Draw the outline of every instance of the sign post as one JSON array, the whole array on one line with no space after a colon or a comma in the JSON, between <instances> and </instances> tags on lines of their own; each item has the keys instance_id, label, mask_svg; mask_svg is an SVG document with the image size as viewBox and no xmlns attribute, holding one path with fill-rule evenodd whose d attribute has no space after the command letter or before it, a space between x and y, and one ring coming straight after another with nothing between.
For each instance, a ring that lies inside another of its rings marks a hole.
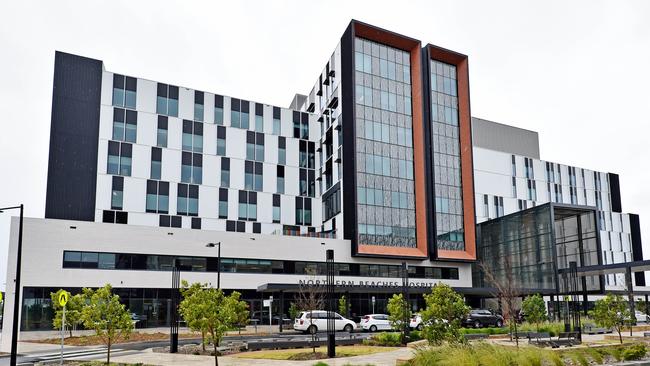
<instances>
[{"instance_id":1,"label":"sign post","mask_svg":"<svg viewBox=\"0 0 650 366\"><path fill-rule=\"evenodd\" d=\"M374 315L375 312L375 305L376 299L375 301L375 296L372 296L371 298L372 306L372 311Z\"/></svg>"},{"instance_id":2,"label":"sign post","mask_svg":"<svg viewBox=\"0 0 650 366\"><path fill-rule=\"evenodd\" d=\"M270 296L268 300L263 300L263 305L268 307L269 309L269 334L273 333L272 332L272 308L273 296Z\"/></svg>"},{"instance_id":3,"label":"sign post","mask_svg":"<svg viewBox=\"0 0 650 366\"><path fill-rule=\"evenodd\" d=\"M61 334L61 342L60 361L60 365L64 364L63 363L64 338L65 332L65 319L66 305L69 299L70 294L69 293L65 291L61 291L58 297L58 301L60 306L62 306L62 311Z\"/></svg>"}]
</instances>

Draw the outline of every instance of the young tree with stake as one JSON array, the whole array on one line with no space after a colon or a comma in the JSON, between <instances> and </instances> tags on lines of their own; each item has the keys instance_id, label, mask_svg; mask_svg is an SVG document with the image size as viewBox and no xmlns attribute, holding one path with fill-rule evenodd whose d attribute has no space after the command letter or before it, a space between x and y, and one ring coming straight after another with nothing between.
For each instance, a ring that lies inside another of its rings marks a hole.
<instances>
[{"instance_id":1,"label":"young tree with stake","mask_svg":"<svg viewBox=\"0 0 650 366\"><path fill-rule=\"evenodd\" d=\"M112 293L112 286L108 284L103 287L96 290L85 288L83 290L83 294L86 304L82 309L81 318L86 329L94 329L97 335L107 346L107 364L110 364L110 358L111 346L119 339L127 339L133 329L134 325L129 313L123 304L120 303L119 296Z\"/></svg>"}]
</instances>

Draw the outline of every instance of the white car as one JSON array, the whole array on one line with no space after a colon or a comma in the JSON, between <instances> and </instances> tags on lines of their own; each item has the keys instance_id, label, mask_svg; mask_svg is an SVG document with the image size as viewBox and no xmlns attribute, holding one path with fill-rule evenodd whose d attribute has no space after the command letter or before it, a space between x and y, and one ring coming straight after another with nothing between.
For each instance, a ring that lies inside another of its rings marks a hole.
<instances>
[{"instance_id":1,"label":"white car","mask_svg":"<svg viewBox=\"0 0 650 366\"><path fill-rule=\"evenodd\" d=\"M638 310L635 310L635 318L637 323L640 322L648 322L648 315Z\"/></svg>"},{"instance_id":2,"label":"white car","mask_svg":"<svg viewBox=\"0 0 650 366\"><path fill-rule=\"evenodd\" d=\"M313 334L319 331L326 331L327 329L328 312L323 310L314 310L312 311L307 311L301 312L295 320L293 326L294 330L300 331ZM333 312L333 314L335 321L335 330L340 331L353 332L356 327L356 323L353 321L343 317L337 313Z\"/></svg>"},{"instance_id":3,"label":"white car","mask_svg":"<svg viewBox=\"0 0 650 366\"><path fill-rule=\"evenodd\" d=\"M391 330L392 327L388 319L388 315L384 314L369 314L371 315L366 315L361 318L360 325L362 329L366 331L375 332L379 330Z\"/></svg>"},{"instance_id":4,"label":"white car","mask_svg":"<svg viewBox=\"0 0 650 366\"><path fill-rule=\"evenodd\" d=\"M414 314L411 319L409 324L410 328L420 331L423 329L422 319L420 315L418 314Z\"/></svg>"}]
</instances>

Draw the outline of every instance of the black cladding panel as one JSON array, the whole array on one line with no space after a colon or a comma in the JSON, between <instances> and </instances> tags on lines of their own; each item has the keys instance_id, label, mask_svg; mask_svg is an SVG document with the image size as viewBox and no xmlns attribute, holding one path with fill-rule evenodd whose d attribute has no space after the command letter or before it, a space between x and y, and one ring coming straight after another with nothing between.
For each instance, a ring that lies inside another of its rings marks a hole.
<instances>
[{"instance_id":1,"label":"black cladding panel","mask_svg":"<svg viewBox=\"0 0 650 366\"><path fill-rule=\"evenodd\" d=\"M55 60L48 172L45 218L49 218L88 221L95 221L95 202L97 171L100 106L102 75L102 61L56 51Z\"/></svg>"}]
</instances>

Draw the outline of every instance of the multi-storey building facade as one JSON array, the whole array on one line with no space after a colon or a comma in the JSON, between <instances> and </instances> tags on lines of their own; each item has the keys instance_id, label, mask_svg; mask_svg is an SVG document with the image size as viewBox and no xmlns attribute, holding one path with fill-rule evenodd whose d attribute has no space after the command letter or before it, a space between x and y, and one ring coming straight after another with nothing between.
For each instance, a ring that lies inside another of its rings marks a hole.
<instances>
[{"instance_id":1,"label":"multi-storey building facade","mask_svg":"<svg viewBox=\"0 0 650 366\"><path fill-rule=\"evenodd\" d=\"M241 291L255 320L264 318L262 299L274 295L272 314L285 313L300 283L324 275L325 249L335 249L335 273L356 314L385 310L387 299L401 284L400 264L406 261L413 295L443 281L464 294L480 296L472 286L472 264L477 260L476 223L550 200L542 191L549 186L558 201L597 207L605 218L603 232L614 237L609 248L630 243L633 260L640 253L635 246L634 215L621 215L616 176L553 165L553 178L544 180L545 165L525 142L512 151L489 147L501 141L495 129L471 126L467 56L352 20L308 95L296 95L288 109L201 90L196 90L107 71L102 61L58 52L55 61L50 150L45 219L26 219L23 255L23 296L22 329L49 329L51 322L50 292L64 287L74 292L111 282L129 308L143 318L145 327L169 324L169 269L177 266L185 279L214 285L215 272L223 272L221 288ZM18 223L12 222L10 258L15 255ZM609 249L612 260L631 260L625 250ZM11 296L5 302L4 322L13 320ZM219 242L223 249L220 260L205 244ZM423 305L421 297L410 298L415 311ZM15 277L15 267L10 259L7 278ZM14 292L13 281L7 280L7 293ZM2 347L12 338L7 327Z\"/></svg>"},{"instance_id":2,"label":"multi-storey building facade","mask_svg":"<svg viewBox=\"0 0 650 366\"><path fill-rule=\"evenodd\" d=\"M474 147L476 191L475 197L477 222L481 222L506 215L548 202L595 207L597 211L598 232L600 237L602 264L622 263L643 260L643 253L640 238L640 229L638 215L622 212L619 179L618 174L601 172L553 162L540 160L538 136L536 132L530 131L473 117ZM625 287L624 274L611 274L604 277L606 286L612 289ZM636 278L637 285L645 285L644 273L638 272Z\"/></svg>"}]
</instances>

